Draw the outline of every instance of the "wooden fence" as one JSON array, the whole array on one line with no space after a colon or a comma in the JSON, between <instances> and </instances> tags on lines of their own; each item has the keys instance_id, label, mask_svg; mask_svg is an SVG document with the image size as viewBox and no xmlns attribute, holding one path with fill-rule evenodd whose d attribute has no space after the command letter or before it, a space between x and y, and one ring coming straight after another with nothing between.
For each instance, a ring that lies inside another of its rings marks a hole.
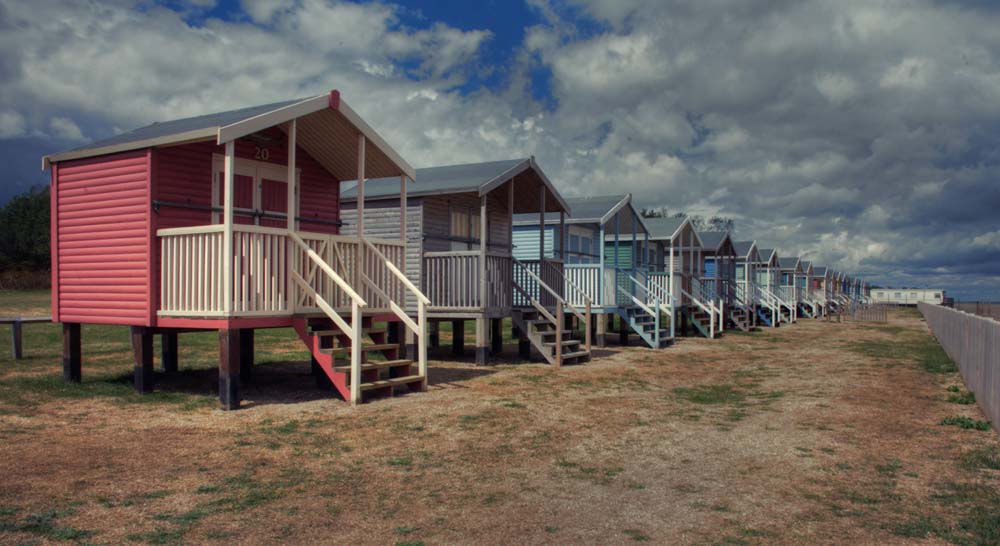
<instances>
[{"instance_id":1,"label":"wooden fence","mask_svg":"<svg viewBox=\"0 0 1000 546\"><path fill-rule=\"evenodd\" d=\"M845 317L850 320L856 321L875 322L887 322L888 306L881 304L852 304L845 309Z\"/></svg>"},{"instance_id":2,"label":"wooden fence","mask_svg":"<svg viewBox=\"0 0 1000 546\"><path fill-rule=\"evenodd\" d=\"M974 393L977 402L996 430L1000 433L1000 322L961 311L933 304L919 303L918 308L925 318L932 332L950 358L956 363L969 390Z\"/></svg>"}]
</instances>

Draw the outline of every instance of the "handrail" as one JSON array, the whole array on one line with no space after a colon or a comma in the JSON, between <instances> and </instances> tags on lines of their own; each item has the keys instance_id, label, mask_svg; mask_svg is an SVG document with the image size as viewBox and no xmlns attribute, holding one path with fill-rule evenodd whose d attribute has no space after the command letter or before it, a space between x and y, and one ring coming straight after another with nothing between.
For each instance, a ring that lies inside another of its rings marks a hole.
<instances>
[{"instance_id":1,"label":"handrail","mask_svg":"<svg viewBox=\"0 0 1000 546\"><path fill-rule=\"evenodd\" d=\"M313 250L304 241L296 232L288 232L289 237L303 250L305 251L307 256L331 278L338 286L342 290L351 298L351 300L358 303L360 307L366 307L368 304L361 296L357 294L351 286L338 274Z\"/></svg>"},{"instance_id":2,"label":"handrail","mask_svg":"<svg viewBox=\"0 0 1000 546\"><path fill-rule=\"evenodd\" d=\"M682 296L685 296L697 305L711 317L710 324L710 337L714 337L715 329L715 323L716 311L713 304L706 305L700 300L689 293L681 287L679 287Z\"/></svg>"},{"instance_id":3,"label":"handrail","mask_svg":"<svg viewBox=\"0 0 1000 546\"><path fill-rule=\"evenodd\" d=\"M426 322L426 307L432 302L370 241L364 238L365 245L378 258L382 260L387 268L417 299L417 322L413 321L403 309L369 279L367 275L363 275L365 281L388 301L392 312L402 321L404 325L412 331L417 339L417 350L418 372L422 379L422 389L426 391L427 379L427 360L426 339L427 333Z\"/></svg>"},{"instance_id":4,"label":"handrail","mask_svg":"<svg viewBox=\"0 0 1000 546\"><path fill-rule=\"evenodd\" d=\"M429 299L394 265L374 244L367 239L363 241L369 249L374 252L377 257L384 261L386 266L417 298L417 299L427 305L431 303Z\"/></svg>"},{"instance_id":5,"label":"handrail","mask_svg":"<svg viewBox=\"0 0 1000 546\"><path fill-rule=\"evenodd\" d=\"M542 262L547 265L562 279L564 288L567 284L572 288L584 296L585 306L585 312L580 312L576 306L570 302L568 298L562 298L557 296L557 300L562 302L564 306L569 308L572 313L584 322L585 330L585 343L588 353L592 348L591 330L592 312L592 300L587 294L574 283L566 277L564 273L554 266L548 259ZM525 268L530 275L531 272ZM536 277L540 283L542 281Z\"/></svg>"}]
</instances>

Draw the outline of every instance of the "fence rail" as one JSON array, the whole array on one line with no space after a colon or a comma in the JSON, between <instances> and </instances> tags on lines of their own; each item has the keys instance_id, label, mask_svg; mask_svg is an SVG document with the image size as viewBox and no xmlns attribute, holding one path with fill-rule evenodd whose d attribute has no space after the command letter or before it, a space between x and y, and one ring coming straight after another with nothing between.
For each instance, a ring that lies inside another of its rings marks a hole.
<instances>
[{"instance_id":1,"label":"fence rail","mask_svg":"<svg viewBox=\"0 0 1000 546\"><path fill-rule=\"evenodd\" d=\"M996 430L1000 433L1000 322L938 305L919 303L918 308L926 320L932 332L950 358L956 363L969 390L974 393L977 402Z\"/></svg>"},{"instance_id":2,"label":"fence rail","mask_svg":"<svg viewBox=\"0 0 1000 546\"><path fill-rule=\"evenodd\" d=\"M963 303L955 302L954 308L962 311L984 317L987 317L1000 320L1000 303L982 302L971 302Z\"/></svg>"},{"instance_id":3,"label":"fence rail","mask_svg":"<svg viewBox=\"0 0 1000 546\"><path fill-rule=\"evenodd\" d=\"M883 304L851 304L845 310L845 318L855 321L880 322L887 322L888 306Z\"/></svg>"}]
</instances>

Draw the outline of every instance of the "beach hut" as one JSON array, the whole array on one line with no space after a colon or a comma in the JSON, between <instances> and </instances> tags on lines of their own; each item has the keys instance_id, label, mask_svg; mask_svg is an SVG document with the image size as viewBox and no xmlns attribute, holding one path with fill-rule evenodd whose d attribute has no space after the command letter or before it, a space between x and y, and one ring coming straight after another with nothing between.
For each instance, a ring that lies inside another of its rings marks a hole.
<instances>
[{"instance_id":1,"label":"beach hut","mask_svg":"<svg viewBox=\"0 0 1000 546\"><path fill-rule=\"evenodd\" d=\"M799 257L778 256L779 268L779 278L780 280L777 293L783 302L787 303L791 308L791 313L790 322L796 322L799 313L800 291L797 285L797 279L802 275L801 261Z\"/></svg>"},{"instance_id":2,"label":"beach hut","mask_svg":"<svg viewBox=\"0 0 1000 546\"><path fill-rule=\"evenodd\" d=\"M830 273L827 267L814 265L813 270L812 282L811 290L813 299L819 304L819 311L821 316L826 316L829 314L830 290Z\"/></svg>"},{"instance_id":3,"label":"beach hut","mask_svg":"<svg viewBox=\"0 0 1000 546\"><path fill-rule=\"evenodd\" d=\"M759 251L761 259L757 268L757 289L759 309L758 316L772 327L778 327L781 323L792 322L794 308L791 304L783 300L780 294L781 290L781 269L778 255L775 249L764 248Z\"/></svg>"},{"instance_id":4,"label":"beach hut","mask_svg":"<svg viewBox=\"0 0 1000 546\"><path fill-rule=\"evenodd\" d=\"M723 327L727 324L732 325L743 331L749 331L752 320L745 306L737 302L736 294L736 271L737 255L731 235L728 231L705 231L697 233L702 242L703 275L700 281L700 290L706 300L715 301L723 319L722 323Z\"/></svg>"},{"instance_id":5,"label":"beach hut","mask_svg":"<svg viewBox=\"0 0 1000 546\"><path fill-rule=\"evenodd\" d=\"M565 255L560 236L547 232L545 238L519 241L518 261L514 255L514 218L551 216L557 225L571 209L533 157L507 160L422 168L416 171L417 182L406 193L407 276L428 297L427 313L431 347L438 345L440 322L451 322L453 353L464 355L465 322L474 322L476 363L483 364L502 349L503 319L512 316L515 309L521 308L516 317L521 318L533 298L555 318L557 306L586 322L585 306L564 302L562 270L564 260L577 258ZM403 225L400 220L400 191L393 185L369 181L363 204L366 234L398 240ZM582 340L566 338L552 325L532 315L531 325L516 321L546 361L562 364L589 359L590 350ZM349 187L342 192L344 231L352 234L359 207L357 188ZM561 343L558 363L555 339L558 333Z\"/></svg>"},{"instance_id":6,"label":"beach hut","mask_svg":"<svg viewBox=\"0 0 1000 546\"><path fill-rule=\"evenodd\" d=\"M575 306L590 305L595 319L596 340L599 345L605 345L609 325L617 316L619 337L622 344L627 346L630 332L636 334L648 346L657 348L666 346L670 339L666 329L661 328L660 317L664 303L649 305L646 290L646 278L650 259L648 230L633 205L631 194L572 198L567 199L573 215L563 219L551 214L542 219L537 215L516 215L514 219L514 257L530 265L540 254L553 255L562 252L555 244L566 244L565 261L560 263L564 277L562 286L566 302Z\"/></svg>"},{"instance_id":7,"label":"beach hut","mask_svg":"<svg viewBox=\"0 0 1000 546\"><path fill-rule=\"evenodd\" d=\"M750 327L756 327L760 320L756 282L756 268L761 259L759 250L755 241L734 241L733 245L736 253L735 273L736 277L736 292L735 297L736 303L745 309L750 322Z\"/></svg>"},{"instance_id":8,"label":"beach hut","mask_svg":"<svg viewBox=\"0 0 1000 546\"><path fill-rule=\"evenodd\" d=\"M153 335L162 336L164 370L177 370L178 333L217 329L219 336L219 396L224 410L240 407L240 381L250 381L255 329L293 327L313 357L315 375L332 384L345 399L358 404L365 396L390 395L400 390L424 390L426 383L424 296L405 276L404 241L342 235L339 194L341 180L379 178L403 184L416 173L398 153L334 91L323 95L154 124L73 150L43 157L43 168L51 169L52 320L63 323L65 378L81 381L81 324L130 325L135 357L134 388L141 393L153 391ZM408 360L375 324L376 320L402 323L415 336L417 349ZM399 307L407 296L418 302L416 313L403 312Z\"/></svg>"},{"instance_id":9,"label":"beach hut","mask_svg":"<svg viewBox=\"0 0 1000 546\"><path fill-rule=\"evenodd\" d=\"M799 300L799 313L809 318L815 318L820 314L819 305L812 296L812 279L814 272L811 261L802 260L800 266L802 271L796 275L796 287Z\"/></svg>"},{"instance_id":10,"label":"beach hut","mask_svg":"<svg viewBox=\"0 0 1000 546\"><path fill-rule=\"evenodd\" d=\"M670 336L674 337L679 325L682 332L686 332L689 324L693 331L706 337L715 337L720 330L721 315L713 301L699 299L703 296L693 293L703 273L701 255L703 243L689 218L682 216L645 218L644 222L649 230L652 250L650 259L651 265L647 278L647 294L658 296L661 302L668 301L671 309L665 310L670 320Z\"/></svg>"}]
</instances>

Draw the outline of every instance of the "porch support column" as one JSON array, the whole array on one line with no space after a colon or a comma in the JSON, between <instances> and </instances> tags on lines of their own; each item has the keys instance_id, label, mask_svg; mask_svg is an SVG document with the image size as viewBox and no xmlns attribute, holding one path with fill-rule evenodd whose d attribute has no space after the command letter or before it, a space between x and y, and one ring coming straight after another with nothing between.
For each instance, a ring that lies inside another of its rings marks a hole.
<instances>
[{"instance_id":1,"label":"porch support column","mask_svg":"<svg viewBox=\"0 0 1000 546\"><path fill-rule=\"evenodd\" d=\"M674 248L673 239L670 239L670 246L668 288L671 299L669 303L671 311L670 324L670 338L676 338L676 313L675 304L677 296L674 286Z\"/></svg>"},{"instance_id":2,"label":"porch support column","mask_svg":"<svg viewBox=\"0 0 1000 546\"><path fill-rule=\"evenodd\" d=\"M632 215L632 220L631 224L632 230L632 268L633 272L638 266L639 262L637 255L638 251L637 230L637 214L633 208Z\"/></svg>"},{"instance_id":3,"label":"porch support column","mask_svg":"<svg viewBox=\"0 0 1000 546\"><path fill-rule=\"evenodd\" d=\"M161 334L161 357L163 372L168 373L176 373L178 370L178 334L175 332L165 332Z\"/></svg>"},{"instance_id":4,"label":"porch support column","mask_svg":"<svg viewBox=\"0 0 1000 546\"><path fill-rule=\"evenodd\" d=\"M240 329L219 329L219 388L220 406L223 411L227 411L239 409L240 405Z\"/></svg>"},{"instance_id":5,"label":"porch support column","mask_svg":"<svg viewBox=\"0 0 1000 546\"><path fill-rule=\"evenodd\" d=\"M404 248L404 257L407 243L407 212L408 207L407 188L407 179L406 175L401 175L400 180L400 241ZM406 264L406 260L404 258L401 269L405 275L407 272L405 268Z\"/></svg>"},{"instance_id":6,"label":"porch support column","mask_svg":"<svg viewBox=\"0 0 1000 546\"><path fill-rule=\"evenodd\" d=\"M359 238L364 238L364 187L365 165L365 150L366 144L364 134L359 134L358 139L358 147L357 156L358 160L357 167L357 234Z\"/></svg>"},{"instance_id":7,"label":"porch support column","mask_svg":"<svg viewBox=\"0 0 1000 546\"><path fill-rule=\"evenodd\" d=\"M239 333L239 375L241 383L250 383L252 376L252 370L255 358L254 329L250 328L246 329L241 329Z\"/></svg>"},{"instance_id":8,"label":"porch support column","mask_svg":"<svg viewBox=\"0 0 1000 546\"><path fill-rule=\"evenodd\" d=\"M230 141L225 143L223 223L224 227L223 240L223 311L228 316L232 315L233 307L233 223L235 148L235 141Z\"/></svg>"},{"instance_id":9,"label":"porch support column","mask_svg":"<svg viewBox=\"0 0 1000 546\"><path fill-rule=\"evenodd\" d=\"M565 266L566 260L566 243L567 239L566 235L565 216L565 212L561 210L559 214L559 232L560 230L559 241L560 245L559 256Z\"/></svg>"},{"instance_id":10,"label":"porch support column","mask_svg":"<svg viewBox=\"0 0 1000 546\"><path fill-rule=\"evenodd\" d=\"M539 264L539 278L542 278L542 264L545 258L545 249L544 245L545 241L545 232L546 228L545 217L546 200L545 189L544 187L540 189L539 212L540 229ZM541 297L541 287L539 293L539 297Z\"/></svg>"},{"instance_id":11,"label":"porch support column","mask_svg":"<svg viewBox=\"0 0 1000 546\"><path fill-rule=\"evenodd\" d=\"M138 326L131 326L131 341L135 359L134 376L134 388L138 394L145 394L153 392L154 385L153 354L153 336L149 328Z\"/></svg>"},{"instance_id":12,"label":"porch support column","mask_svg":"<svg viewBox=\"0 0 1000 546\"><path fill-rule=\"evenodd\" d=\"M63 323L63 377L65 382L80 383L82 376L81 337L81 325L78 323Z\"/></svg>"},{"instance_id":13,"label":"porch support column","mask_svg":"<svg viewBox=\"0 0 1000 546\"><path fill-rule=\"evenodd\" d=\"M288 231L296 231L296 218L298 214L298 205L296 197L297 179L296 172L297 120L292 119L287 126L287 143L288 147L287 154L287 227Z\"/></svg>"},{"instance_id":14,"label":"porch support column","mask_svg":"<svg viewBox=\"0 0 1000 546\"><path fill-rule=\"evenodd\" d=\"M480 196L480 227L479 225L480 237L479 269L478 273L479 279L478 283L481 312L485 313L489 307L489 300L487 292L487 251L489 243L487 207L488 199L487 195ZM477 344L477 352L479 347Z\"/></svg>"}]
</instances>

